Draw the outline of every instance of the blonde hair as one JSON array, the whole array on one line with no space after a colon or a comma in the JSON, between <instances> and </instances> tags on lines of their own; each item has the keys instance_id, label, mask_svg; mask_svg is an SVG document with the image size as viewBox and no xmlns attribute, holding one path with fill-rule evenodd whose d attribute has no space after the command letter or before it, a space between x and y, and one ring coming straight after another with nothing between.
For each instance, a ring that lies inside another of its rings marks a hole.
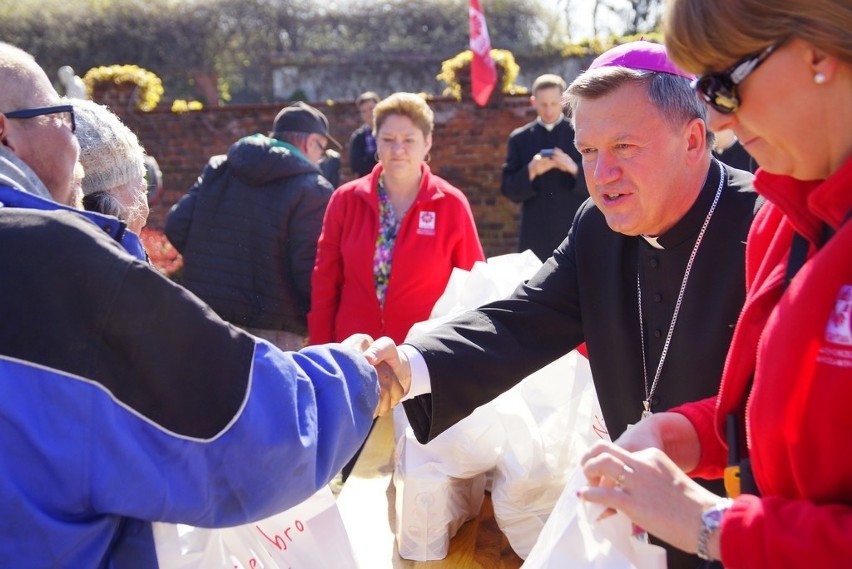
<instances>
[{"instance_id":1,"label":"blonde hair","mask_svg":"<svg viewBox=\"0 0 852 569\"><path fill-rule=\"evenodd\" d=\"M848 64L852 63L852 4L847 0L673 0L668 0L664 23L665 45L670 58L682 69L698 74L727 67L744 56L758 52L791 36L795 36L836 57Z\"/></svg>"},{"instance_id":2,"label":"blonde hair","mask_svg":"<svg viewBox=\"0 0 852 569\"><path fill-rule=\"evenodd\" d=\"M413 93L397 92L380 101L374 109L374 136L378 133L384 121L391 115L399 115L407 117L422 131L425 137L432 133L434 126L434 114L422 96Z\"/></svg>"},{"instance_id":3,"label":"blonde hair","mask_svg":"<svg viewBox=\"0 0 852 569\"><path fill-rule=\"evenodd\" d=\"M532 86L531 91L534 97L541 89L555 88L559 89L560 93L566 89L566 83L563 78L558 75L552 74L544 74L535 79Z\"/></svg>"}]
</instances>

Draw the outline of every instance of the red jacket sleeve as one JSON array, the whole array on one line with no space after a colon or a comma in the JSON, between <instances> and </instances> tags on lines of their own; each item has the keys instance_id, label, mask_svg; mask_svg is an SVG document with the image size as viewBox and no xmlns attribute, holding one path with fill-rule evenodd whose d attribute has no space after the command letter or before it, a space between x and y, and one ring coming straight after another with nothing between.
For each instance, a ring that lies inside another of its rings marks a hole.
<instances>
[{"instance_id":1,"label":"red jacket sleeve","mask_svg":"<svg viewBox=\"0 0 852 569\"><path fill-rule=\"evenodd\" d=\"M674 408L669 411L682 414L689 420L697 431L701 448L701 455L699 463L695 469L688 473L692 477L699 477L709 479L713 479L721 477L727 464L727 447L721 439L717 430L716 416L717 396L689 403Z\"/></svg>"},{"instance_id":2,"label":"red jacket sleeve","mask_svg":"<svg viewBox=\"0 0 852 569\"><path fill-rule=\"evenodd\" d=\"M308 325L309 343L313 345L333 342L334 320L338 310L343 277L340 243L343 221L345 217L345 194L335 192L330 199L324 218L322 229L318 242L316 259L311 279L311 309L308 315Z\"/></svg>"},{"instance_id":3,"label":"red jacket sleeve","mask_svg":"<svg viewBox=\"0 0 852 569\"><path fill-rule=\"evenodd\" d=\"M721 556L725 567L783 567L793 569L807 569L829 567L848 567L852 556L852 508L837 503L821 505L808 500L797 500L778 497L760 497L744 494L737 498L723 519L721 534Z\"/></svg>"},{"instance_id":4,"label":"red jacket sleeve","mask_svg":"<svg viewBox=\"0 0 852 569\"><path fill-rule=\"evenodd\" d=\"M465 198L459 202L464 209L460 225L461 238L454 252L452 261L453 266L470 271L476 261L485 261L485 256L480 242L473 215L469 204Z\"/></svg>"}]
</instances>

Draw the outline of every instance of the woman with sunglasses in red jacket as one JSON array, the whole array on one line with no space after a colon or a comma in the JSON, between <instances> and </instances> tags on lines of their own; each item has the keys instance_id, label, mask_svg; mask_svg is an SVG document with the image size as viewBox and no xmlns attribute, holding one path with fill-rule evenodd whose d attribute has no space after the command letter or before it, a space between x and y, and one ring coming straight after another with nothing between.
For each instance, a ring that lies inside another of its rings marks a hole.
<instances>
[{"instance_id":1,"label":"woman with sunglasses in red jacket","mask_svg":"<svg viewBox=\"0 0 852 569\"><path fill-rule=\"evenodd\" d=\"M770 201L756 217L747 242L746 275L748 293L726 361L719 396L652 416L614 443L597 445L583 460L589 486L580 493L584 498L624 512L639 526L680 548L733 568L852 567L852 352L852 223L847 223L852 205L852 5L846 0L668 0L665 36L669 55L682 68L700 74L693 85L710 107L711 130L730 128L760 165L754 187ZM730 496L724 499L701 488L686 475L723 476Z\"/></svg>"}]
</instances>

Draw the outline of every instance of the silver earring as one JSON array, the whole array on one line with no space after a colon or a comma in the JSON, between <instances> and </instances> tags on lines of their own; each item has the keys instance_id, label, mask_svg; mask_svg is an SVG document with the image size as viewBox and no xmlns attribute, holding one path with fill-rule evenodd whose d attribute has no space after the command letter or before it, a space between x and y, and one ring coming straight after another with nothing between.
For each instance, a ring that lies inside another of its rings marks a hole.
<instances>
[{"instance_id":1,"label":"silver earring","mask_svg":"<svg viewBox=\"0 0 852 569\"><path fill-rule=\"evenodd\" d=\"M813 78L815 83L819 85L823 84L826 82L826 78L825 74L821 72L817 72L814 76Z\"/></svg>"}]
</instances>

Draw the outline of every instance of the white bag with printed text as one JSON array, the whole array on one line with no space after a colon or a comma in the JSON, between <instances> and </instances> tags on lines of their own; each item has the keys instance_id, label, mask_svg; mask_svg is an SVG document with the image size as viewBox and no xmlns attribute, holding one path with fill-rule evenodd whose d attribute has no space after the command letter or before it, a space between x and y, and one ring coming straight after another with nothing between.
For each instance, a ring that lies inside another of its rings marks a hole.
<instances>
[{"instance_id":1,"label":"white bag with printed text","mask_svg":"<svg viewBox=\"0 0 852 569\"><path fill-rule=\"evenodd\" d=\"M358 569L351 543L336 504L334 496L328 486L324 486L317 493L293 508L256 522L228 528L207 529L179 524L157 523L152 524L158 559L159 569L329 569Z\"/></svg>"},{"instance_id":2,"label":"white bag with printed text","mask_svg":"<svg viewBox=\"0 0 852 569\"><path fill-rule=\"evenodd\" d=\"M624 514L618 513L602 518L603 507L582 501L575 493L587 483L582 469L576 468L521 569L666 569L666 551L661 547L646 543L633 535L633 524Z\"/></svg>"}]
</instances>

